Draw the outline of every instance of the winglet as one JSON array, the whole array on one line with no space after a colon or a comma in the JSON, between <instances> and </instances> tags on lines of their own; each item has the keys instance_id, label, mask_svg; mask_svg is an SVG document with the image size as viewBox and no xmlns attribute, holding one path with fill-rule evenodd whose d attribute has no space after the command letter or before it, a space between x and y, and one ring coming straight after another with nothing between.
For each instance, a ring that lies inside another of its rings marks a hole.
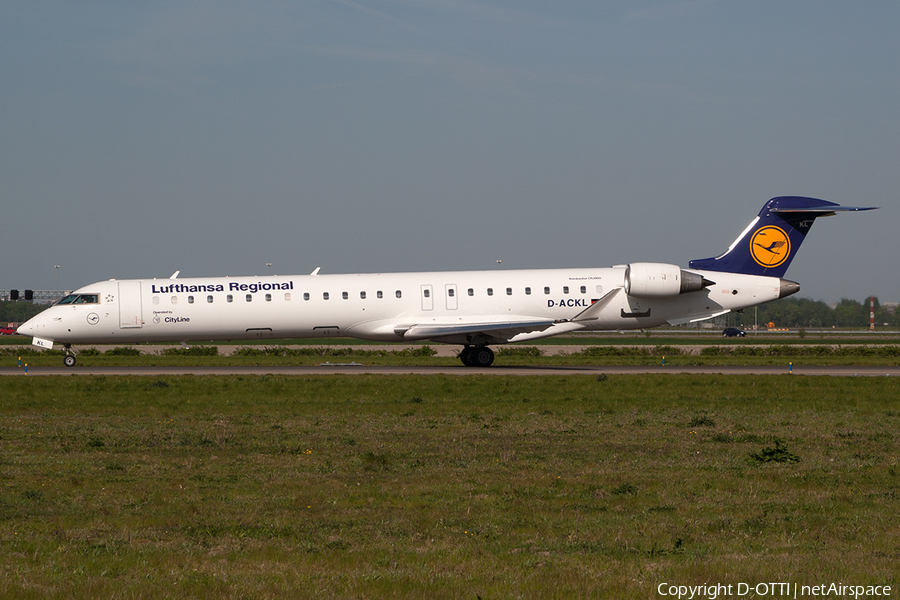
<instances>
[{"instance_id":1,"label":"winglet","mask_svg":"<svg viewBox=\"0 0 900 600\"><path fill-rule=\"evenodd\" d=\"M623 288L617 287L609 291L598 300L593 302L589 307L571 319L574 322L588 321L597 319L601 313L615 296Z\"/></svg>"}]
</instances>

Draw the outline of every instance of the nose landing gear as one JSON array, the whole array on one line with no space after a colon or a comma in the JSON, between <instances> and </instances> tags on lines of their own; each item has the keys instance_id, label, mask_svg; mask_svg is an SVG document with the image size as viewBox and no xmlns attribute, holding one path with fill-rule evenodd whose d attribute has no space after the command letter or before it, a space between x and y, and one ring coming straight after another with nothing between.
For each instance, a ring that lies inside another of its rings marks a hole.
<instances>
[{"instance_id":1,"label":"nose landing gear","mask_svg":"<svg viewBox=\"0 0 900 600\"><path fill-rule=\"evenodd\" d=\"M75 353L72 348L70 344L65 344L64 346L66 354L63 362L66 367L73 367L76 363L76 358Z\"/></svg>"},{"instance_id":2,"label":"nose landing gear","mask_svg":"<svg viewBox=\"0 0 900 600\"><path fill-rule=\"evenodd\" d=\"M494 353L491 349L486 346L465 346L460 353L459 357L463 364L468 367L487 367L491 366L495 358Z\"/></svg>"}]
</instances>

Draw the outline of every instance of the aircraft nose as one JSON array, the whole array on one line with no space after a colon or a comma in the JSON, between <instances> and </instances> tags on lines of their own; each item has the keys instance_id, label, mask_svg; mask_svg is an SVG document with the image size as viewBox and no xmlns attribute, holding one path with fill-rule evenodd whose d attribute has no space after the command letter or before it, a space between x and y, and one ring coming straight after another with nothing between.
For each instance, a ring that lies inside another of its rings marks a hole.
<instances>
[{"instance_id":1,"label":"aircraft nose","mask_svg":"<svg viewBox=\"0 0 900 600\"><path fill-rule=\"evenodd\" d=\"M32 318L22 324L15 330L18 335L29 336L33 337L34 327L34 319Z\"/></svg>"}]
</instances>

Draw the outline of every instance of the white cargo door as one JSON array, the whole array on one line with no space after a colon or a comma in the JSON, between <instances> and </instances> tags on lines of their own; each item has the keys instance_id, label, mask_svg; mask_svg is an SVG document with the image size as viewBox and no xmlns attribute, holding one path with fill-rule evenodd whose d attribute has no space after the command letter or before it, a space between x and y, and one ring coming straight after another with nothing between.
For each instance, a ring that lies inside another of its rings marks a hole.
<instances>
[{"instance_id":1,"label":"white cargo door","mask_svg":"<svg viewBox=\"0 0 900 600\"><path fill-rule=\"evenodd\" d=\"M143 323L142 314L141 285L140 281L120 281L118 284L118 298L120 322L120 328L141 328Z\"/></svg>"}]
</instances>

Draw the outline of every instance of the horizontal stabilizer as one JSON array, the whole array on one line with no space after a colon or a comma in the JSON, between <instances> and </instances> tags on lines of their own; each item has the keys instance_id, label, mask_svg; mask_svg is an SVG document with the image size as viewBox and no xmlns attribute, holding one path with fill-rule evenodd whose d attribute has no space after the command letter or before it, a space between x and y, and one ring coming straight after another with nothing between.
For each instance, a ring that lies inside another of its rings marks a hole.
<instances>
[{"instance_id":1,"label":"horizontal stabilizer","mask_svg":"<svg viewBox=\"0 0 900 600\"><path fill-rule=\"evenodd\" d=\"M854 212L872 210L878 207L848 207L818 199L795 196L783 196L770 199L756 217L723 254L718 257L692 260L689 264L691 269L776 277L782 278L816 218L833 215L839 212Z\"/></svg>"},{"instance_id":2,"label":"horizontal stabilizer","mask_svg":"<svg viewBox=\"0 0 900 600\"><path fill-rule=\"evenodd\" d=\"M777 213L823 213L818 216L825 216L839 212L852 212L874 210L880 207L855 207L835 205L822 205L824 206L802 207L785 207L781 208L777 207L770 209L770 212Z\"/></svg>"}]
</instances>

